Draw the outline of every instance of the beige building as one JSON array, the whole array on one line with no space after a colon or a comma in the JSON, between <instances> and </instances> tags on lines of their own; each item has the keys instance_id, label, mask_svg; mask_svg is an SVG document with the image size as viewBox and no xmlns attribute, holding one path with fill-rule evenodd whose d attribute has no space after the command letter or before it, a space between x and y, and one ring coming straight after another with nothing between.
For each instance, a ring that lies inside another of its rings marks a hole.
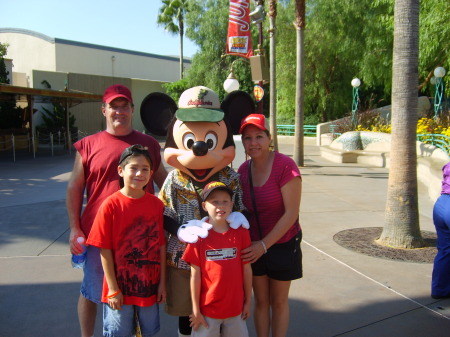
<instances>
[{"instance_id":1,"label":"beige building","mask_svg":"<svg viewBox=\"0 0 450 337\"><path fill-rule=\"evenodd\" d=\"M164 91L161 84L179 80L179 58L146 53L49 37L43 34L29 30L12 28L0 28L0 42L9 44L5 58L12 61L7 62L12 72L10 85L40 89L47 89L49 83L52 90L63 90L67 87L69 91L102 94L104 89L109 85L119 83L129 86L132 91L135 104L135 112L134 125L139 131L144 129L139 116L140 104L149 93L157 91ZM104 129L104 122L100 110L100 102L79 104L69 109L76 116L76 125L82 132L91 133ZM39 111L33 115L33 125L39 125L41 120ZM190 60L185 59L185 68L190 67ZM40 110L39 102L34 108Z\"/></svg>"}]
</instances>

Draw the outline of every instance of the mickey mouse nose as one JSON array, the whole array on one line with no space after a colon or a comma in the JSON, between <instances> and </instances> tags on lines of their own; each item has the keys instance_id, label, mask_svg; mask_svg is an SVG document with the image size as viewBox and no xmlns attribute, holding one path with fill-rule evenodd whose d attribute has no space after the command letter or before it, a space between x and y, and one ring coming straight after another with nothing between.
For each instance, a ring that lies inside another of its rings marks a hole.
<instances>
[{"instance_id":1,"label":"mickey mouse nose","mask_svg":"<svg viewBox=\"0 0 450 337\"><path fill-rule=\"evenodd\" d=\"M207 144L203 141L197 141L193 144L192 149L192 150L195 156L203 156L207 154L208 152L208 148Z\"/></svg>"}]
</instances>

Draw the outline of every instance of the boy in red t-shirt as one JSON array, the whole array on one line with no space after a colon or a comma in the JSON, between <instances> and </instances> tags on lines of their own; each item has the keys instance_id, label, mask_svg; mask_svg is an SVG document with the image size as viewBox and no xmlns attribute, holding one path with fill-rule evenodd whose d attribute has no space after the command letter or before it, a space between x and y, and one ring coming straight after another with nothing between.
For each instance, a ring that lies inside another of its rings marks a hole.
<instances>
[{"instance_id":1,"label":"boy in red t-shirt","mask_svg":"<svg viewBox=\"0 0 450 337\"><path fill-rule=\"evenodd\" d=\"M163 215L164 205L158 198L144 190L152 174L152 160L147 149L140 145L134 145L125 149L120 158L118 169L122 188L104 201L98 212L86 243L100 248L101 260L105 276L103 281L102 302L104 302L103 319L103 332L105 336L123 336L136 334L135 319L137 317L142 335L152 336L160 330L158 303L163 302L166 296L165 285L165 242L163 226Z\"/></svg>"},{"instance_id":2,"label":"boy in red t-shirt","mask_svg":"<svg viewBox=\"0 0 450 337\"><path fill-rule=\"evenodd\" d=\"M203 219L211 227L206 238L199 238L196 243L189 244L183 256L184 260L191 265L191 294L193 306L193 313L190 317L191 325L193 329L191 336L220 336L233 337L237 336L244 337L249 335L245 321L250 315L251 292L252 286L252 273L250 264L242 261L241 256L241 250L250 246L251 242L248 230L241 227L233 230L225 219L230 215L233 206L232 199L233 191L221 182L214 181L206 185L202 193L202 207L208 213L208 217Z\"/></svg>"}]
</instances>

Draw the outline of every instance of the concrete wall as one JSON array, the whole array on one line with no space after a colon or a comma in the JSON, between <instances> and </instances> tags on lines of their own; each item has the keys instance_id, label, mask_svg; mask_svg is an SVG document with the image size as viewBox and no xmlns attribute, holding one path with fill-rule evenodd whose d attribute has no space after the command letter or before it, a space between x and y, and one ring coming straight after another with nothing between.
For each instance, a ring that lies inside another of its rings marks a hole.
<instances>
[{"instance_id":1,"label":"concrete wall","mask_svg":"<svg viewBox=\"0 0 450 337\"><path fill-rule=\"evenodd\" d=\"M125 78L149 79L159 81L175 81L179 80L179 59L177 58L127 51L116 48L106 48L89 44L73 43L70 41L56 39L56 71L89 74L112 77Z\"/></svg>"},{"instance_id":2,"label":"concrete wall","mask_svg":"<svg viewBox=\"0 0 450 337\"><path fill-rule=\"evenodd\" d=\"M7 51L6 57L13 60L13 72L26 73L28 77L28 83L33 83L32 72L34 70L55 71L55 48L54 39L42 34L25 30L10 30L0 29L0 42L9 44Z\"/></svg>"},{"instance_id":3,"label":"concrete wall","mask_svg":"<svg viewBox=\"0 0 450 337\"><path fill-rule=\"evenodd\" d=\"M9 44L6 58L11 59L14 66L12 71L26 74L30 85L34 83L33 77L33 70L49 71L95 75L116 78L131 78L170 82L179 80L179 57L159 55L73 41L56 38L52 38L40 33L24 29L6 28L0 28L0 42ZM190 66L190 60L186 59L184 65L187 70Z\"/></svg>"}]
</instances>

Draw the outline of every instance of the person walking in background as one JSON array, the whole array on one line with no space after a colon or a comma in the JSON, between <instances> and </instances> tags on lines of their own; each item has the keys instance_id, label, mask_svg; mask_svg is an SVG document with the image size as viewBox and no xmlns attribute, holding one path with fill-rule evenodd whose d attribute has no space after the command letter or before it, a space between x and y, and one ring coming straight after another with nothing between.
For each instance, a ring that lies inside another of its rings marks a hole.
<instances>
[{"instance_id":1,"label":"person walking in background","mask_svg":"<svg viewBox=\"0 0 450 337\"><path fill-rule=\"evenodd\" d=\"M118 172L120 177L121 189L110 196L103 202L96 216L86 244L100 248L101 261L105 276L101 300L104 304L103 315L103 336L132 336L136 334L135 321L135 314L142 336L152 336L160 330L159 313L159 307L154 304L163 302L166 296L165 287L165 241L163 223L164 204L157 197L145 191L145 187L148 183L152 174L152 160L146 148L141 145L134 145L125 149L120 158Z\"/></svg>"},{"instance_id":2,"label":"person walking in background","mask_svg":"<svg viewBox=\"0 0 450 337\"><path fill-rule=\"evenodd\" d=\"M300 245L302 234L298 219L301 196L302 181L300 172L294 161L286 155L270 150L271 138L264 115L258 114L251 114L242 121L240 131L245 152L251 158L240 166L238 171L244 194L244 204L249 212L250 231L252 242L250 247L242 251L243 259L252 263L253 277L253 288L255 301L254 318L255 326L258 337L268 337L271 330L273 337L285 336L289 325L289 307L288 298L291 281L302 277L302 256Z\"/></svg>"},{"instance_id":3,"label":"person walking in background","mask_svg":"<svg viewBox=\"0 0 450 337\"><path fill-rule=\"evenodd\" d=\"M182 258L191 266L191 277L190 282L193 312L190 318L192 330L191 337L237 337L247 337L248 333L245 321L250 315L250 311L252 283L252 273L250 264L242 261L240 252L251 244L249 231L242 227L232 229L226 219L232 212L233 204L232 200L233 191L222 182L213 181L206 185L202 193L202 208L207 212L208 216L201 220L193 220L206 222L206 228L210 228L207 237L198 239L197 243L189 243Z\"/></svg>"},{"instance_id":4,"label":"person walking in background","mask_svg":"<svg viewBox=\"0 0 450 337\"><path fill-rule=\"evenodd\" d=\"M432 276L431 297L435 299L448 298L450 297L450 162L442 167L443 175L441 194L437 200L433 208L433 220L437 234L437 249L438 251L434 261Z\"/></svg>"},{"instance_id":5,"label":"person walking in background","mask_svg":"<svg viewBox=\"0 0 450 337\"><path fill-rule=\"evenodd\" d=\"M80 237L86 239L89 234L98 209L104 200L119 189L119 184L117 172L117 164L124 149L134 144L141 144L147 148L154 161L153 166L154 174L147 185L146 189L149 193L153 193L153 179L160 188L168 174L161 163L160 145L154 138L132 129L132 120L134 109L131 91L120 83L106 88L103 96L102 113L106 121L106 130L84 138L74 144L77 151L71 176L67 186L66 203L70 228L70 236L69 241L71 254L81 254L84 248L76 241ZM103 272L101 265L99 249L88 245L84 270L84 276L78 302L78 314L82 337L89 337L93 335L94 331L97 307L101 299ZM82 209L84 192L86 192L86 205L82 214Z\"/></svg>"}]
</instances>

